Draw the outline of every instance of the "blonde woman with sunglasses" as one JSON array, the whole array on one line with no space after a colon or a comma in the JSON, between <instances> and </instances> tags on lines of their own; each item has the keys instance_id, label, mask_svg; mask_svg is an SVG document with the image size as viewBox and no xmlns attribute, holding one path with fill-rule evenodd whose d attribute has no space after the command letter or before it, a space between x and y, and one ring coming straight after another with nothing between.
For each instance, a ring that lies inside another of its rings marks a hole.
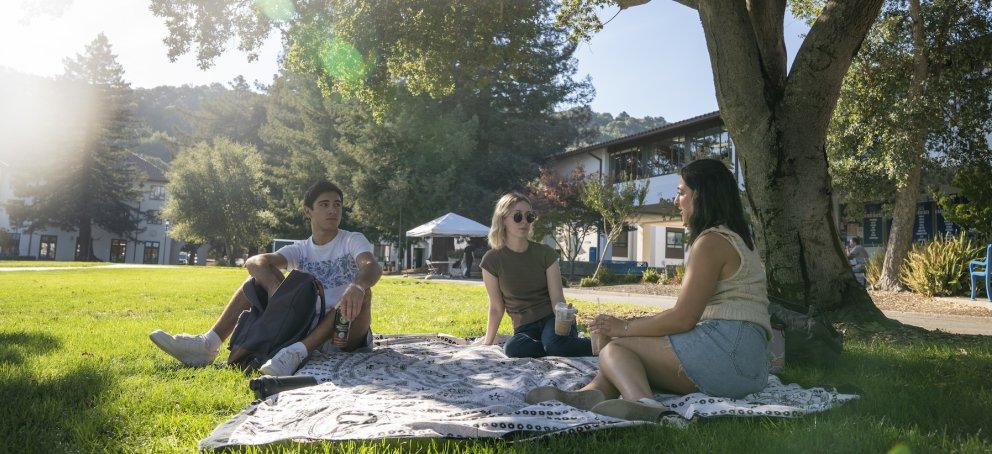
<instances>
[{"instance_id":1,"label":"blonde woman with sunglasses","mask_svg":"<svg viewBox=\"0 0 992 454\"><path fill-rule=\"evenodd\" d=\"M502 196L496 204L488 240L492 249L486 253L480 264L490 303L486 335L477 342L490 346L494 341L504 312L510 316L515 333L503 348L508 357L578 356L592 356L591 343L588 338L579 338L573 321L567 335L558 335L555 331L555 318L553 304L564 301L560 271L557 252L546 245L531 240L532 226L537 217L528 198L520 193L513 192Z\"/></svg>"}]
</instances>

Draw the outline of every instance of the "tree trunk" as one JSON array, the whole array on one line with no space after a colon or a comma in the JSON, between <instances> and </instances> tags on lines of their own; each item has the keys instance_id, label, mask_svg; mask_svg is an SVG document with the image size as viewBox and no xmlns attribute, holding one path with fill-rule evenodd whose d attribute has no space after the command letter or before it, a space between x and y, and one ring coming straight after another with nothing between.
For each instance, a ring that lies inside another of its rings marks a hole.
<instances>
[{"instance_id":1,"label":"tree trunk","mask_svg":"<svg viewBox=\"0 0 992 454\"><path fill-rule=\"evenodd\" d=\"M832 190L825 145L827 127L838 98L843 77L881 7L882 0L858 2L828 1L805 39L788 74L782 34L785 1L733 2L700 0L698 7L709 51L720 112L743 163L747 195L752 206L756 240L765 260L769 294L788 299L809 310L828 311L835 319L862 320L884 319L865 289L858 284L845 257L833 218Z\"/></svg>"},{"instance_id":2,"label":"tree trunk","mask_svg":"<svg viewBox=\"0 0 992 454\"><path fill-rule=\"evenodd\" d=\"M80 219L78 228L79 232L78 240L80 247L80 253L77 260L82 261L94 261L95 259L92 248L92 224L91 220L88 216L84 216Z\"/></svg>"},{"instance_id":3,"label":"tree trunk","mask_svg":"<svg viewBox=\"0 0 992 454\"><path fill-rule=\"evenodd\" d=\"M913 139L911 145L911 167L905 181L897 190L892 224L880 277L875 287L885 290L904 290L900 277L901 269L912 243L913 229L927 133L926 122L922 121L923 98L924 88L929 70L924 33L924 26L921 15L919 0L910 0L909 5L914 46L914 74L909 88L908 103L914 111L912 117L913 126L911 130Z\"/></svg>"},{"instance_id":4,"label":"tree trunk","mask_svg":"<svg viewBox=\"0 0 992 454\"><path fill-rule=\"evenodd\" d=\"M769 293L823 311L834 312L846 319L871 319L881 317L866 291L856 280L846 259L833 218L832 187L824 152L825 142L799 133L803 119L786 116L771 123L772 137L779 137L781 141L767 140L754 144L743 144L740 151L746 156L772 157L772 159L754 159L745 166L747 193L754 214L756 239L765 259ZM822 165L797 165L797 163L814 163L822 160ZM791 156L784 159L775 157Z\"/></svg>"},{"instance_id":5,"label":"tree trunk","mask_svg":"<svg viewBox=\"0 0 992 454\"><path fill-rule=\"evenodd\" d=\"M877 289L893 291L905 290L900 277L902 266L912 244L914 222L920 181L922 170L922 159L917 157L903 186L897 189L893 214L893 223L889 233L883 265L879 279L875 286Z\"/></svg>"}]
</instances>

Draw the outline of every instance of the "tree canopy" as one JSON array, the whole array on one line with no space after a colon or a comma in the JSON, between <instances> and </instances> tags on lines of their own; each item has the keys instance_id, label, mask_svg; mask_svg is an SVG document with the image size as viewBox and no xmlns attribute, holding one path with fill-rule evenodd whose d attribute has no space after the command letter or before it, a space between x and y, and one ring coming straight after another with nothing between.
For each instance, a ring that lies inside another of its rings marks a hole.
<instances>
[{"instance_id":1,"label":"tree canopy","mask_svg":"<svg viewBox=\"0 0 992 454\"><path fill-rule=\"evenodd\" d=\"M86 47L85 52L65 61L65 73L58 84L63 105L81 107L79 117L70 117L64 127L68 133L62 136L61 146L51 157L30 167L28 173L33 177L18 186L16 193L32 200L16 211L19 223L29 224L32 229L49 226L78 231L79 259L93 261L92 240L92 226L96 225L114 234L129 237L138 230L141 215L135 207L139 178L130 159L131 150L136 144L135 125L133 117L134 105L130 86L123 78L123 71L105 35L100 34ZM58 162L58 171L53 171L52 164Z\"/></svg>"},{"instance_id":2,"label":"tree canopy","mask_svg":"<svg viewBox=\"0 0 992 454\"><path fill-rule=\"evenodd\" d=\"M275 219L266 209L266 192L262 156L250 145L237 144L225 138L218 138L210 142L202 142L193 147L185 149L176 157L168 173L167 201L162 214L172 222L171 236L190 243L209 244L217 250L217 255L232 262L244 252L254 253L256 248L268 242L270 229Z\"/></svg>"}]
</instances>

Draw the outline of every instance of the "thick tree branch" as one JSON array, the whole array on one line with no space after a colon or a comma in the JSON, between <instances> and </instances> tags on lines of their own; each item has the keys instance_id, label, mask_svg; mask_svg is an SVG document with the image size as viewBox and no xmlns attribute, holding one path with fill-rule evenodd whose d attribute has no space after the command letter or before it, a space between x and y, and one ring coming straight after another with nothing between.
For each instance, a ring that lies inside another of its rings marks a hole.
<instances>
[{"instance_id":1,"label":"thick tree branch","mask_svg":"<svg viewBox=\"0 0 992 454\"><path fill-rule=\"evenodd\" d=\"M760 55L749 15L744 2L720 0L701 0L698 8L710 57L718 103L725 121L729 124L739 125L742 129L739 133L746 134L750 128L766 128L771 110L766 102L767 88L761 63Z\"/></svg>"},{"instance_id":2,"label":"thick tree branch","mask_svg":"<svg viewBox=\"0 0 992 454\"><path fill-rule=\"evenodd\" d=\"M782 109L795 118L805 118L807 127L816 129L805 131L808 135L825 136L830 117L835 107L843 79L856 53L879 12L884 0L829 0L813 24L796 57L786 83L786 92Z\"/></svg>"},{"instance_id":3,"label":"thick tree branch","mask_svg":"<svg viewBox=\"0 0 992 454\"><path fill-rule=\"evenodd\" d=\"M761 59L761 64L770 89L768 93L775 97L780 96L785 83L787 64L787 56L784 41L784 18L786 4L785 0L748 0L748 6L751 22ZM779 99L769 99L773 104Z\"/></svg>"},{"instance_id":4,"label":"thick tree branch","mask_svg":"<svg viewBox=\"0 0 992 454\"><path fill-rule=\"evenodd\" d=\"M698 9L698 1L694 0L673 0L676 2L693 9Z\"/></svg>"}]
</instances>

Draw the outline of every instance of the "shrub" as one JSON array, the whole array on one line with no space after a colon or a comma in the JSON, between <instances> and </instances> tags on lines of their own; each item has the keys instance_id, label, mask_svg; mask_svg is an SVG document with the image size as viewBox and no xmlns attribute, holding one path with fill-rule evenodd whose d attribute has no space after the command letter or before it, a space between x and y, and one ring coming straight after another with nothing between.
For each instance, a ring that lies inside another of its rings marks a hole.
<instances>
[{"instance_id":1,"label":"shrub","mask_svg":"<svg viewBox=\"0 0 992 454\"><path fill-rule=\"evenodd\" d=\"M618 276L618 283L625 284L636 284L641 282L641 276L636 274L631 273L627 273L621 276Z\"/></svg>"},{"instance_id":2,"label":"shrub","mask_svg":"<svg viewBox=\"0 0 992 454\"><path fill-rule=\"evenodd\" d=\"M869 257L869 258L865 265L865 275L866 283L870 286L874 286L880 277L883 263L884 263L885 253L884 249Z\"/></svg>"},{"instance_id":3,"label":"shrub","mask_svg":"<svg viewBox=\"0 0 992 454\"><path fill-rule=\"evenodd\" d=\"M613 284L617 282L617 277L615 273L605 266L600 268L600 270L593 275L592 278L599 282L601 286L602 285L608 285Z\"/></svg>"},{"instance_id":4,"label":"shrub","mask_svg":"<svg viewBox=\"0 0 992 454\"><path fill-rule=\"evenodd\" d=\"M980 251L971 241L962 234L957 237L938 238L931 242L920 245L915 245L908 254L901 273L902 280L912 291L927 296L947 296L964 294L969 285L969 277L967 271L967 263L979 255Z\"/></svg>"},{"instance_id":5,"label":"shrub","mask_svg":"<svg viewBox=\"0 0 992 454\"><path fill-rule=\"evenodd\" d=\"M670 285L676 285L681 286L682 282L685 275L685 265L679 265L675 267L675 271L673 275L669 277L665 280L665 284Z\"/></svg>"},{"instance_id":6,"label":"shrub","mask_svg":"<svg viewBox=\"0 0 992 454\"><path fill-rule=\"evenodd\" d=\"M561 278L563 288L568 288L570 285L569 281L563 276Z\"/></svg>"},{"instance_id":7,"label":"shrub","mask_svg":"<svg viewBox=\"0 0 992 454\"><path fill-rule=\"evenodd\" d=\"M596 287L602 285L600 281L593 277L584 277L580 280L579 287Z\"/></svg>"},{"instance_id":8,"label":"shrub","mask_svg":"<svg viewBox=\"0 0 992 454\"><path fill-rule=\"evenodd\" d=\"M647 268L643 273L640 280L644 283L658 283L660 279L660 275L656 269L652 268Z\"/></svg>"}]
</instances>

